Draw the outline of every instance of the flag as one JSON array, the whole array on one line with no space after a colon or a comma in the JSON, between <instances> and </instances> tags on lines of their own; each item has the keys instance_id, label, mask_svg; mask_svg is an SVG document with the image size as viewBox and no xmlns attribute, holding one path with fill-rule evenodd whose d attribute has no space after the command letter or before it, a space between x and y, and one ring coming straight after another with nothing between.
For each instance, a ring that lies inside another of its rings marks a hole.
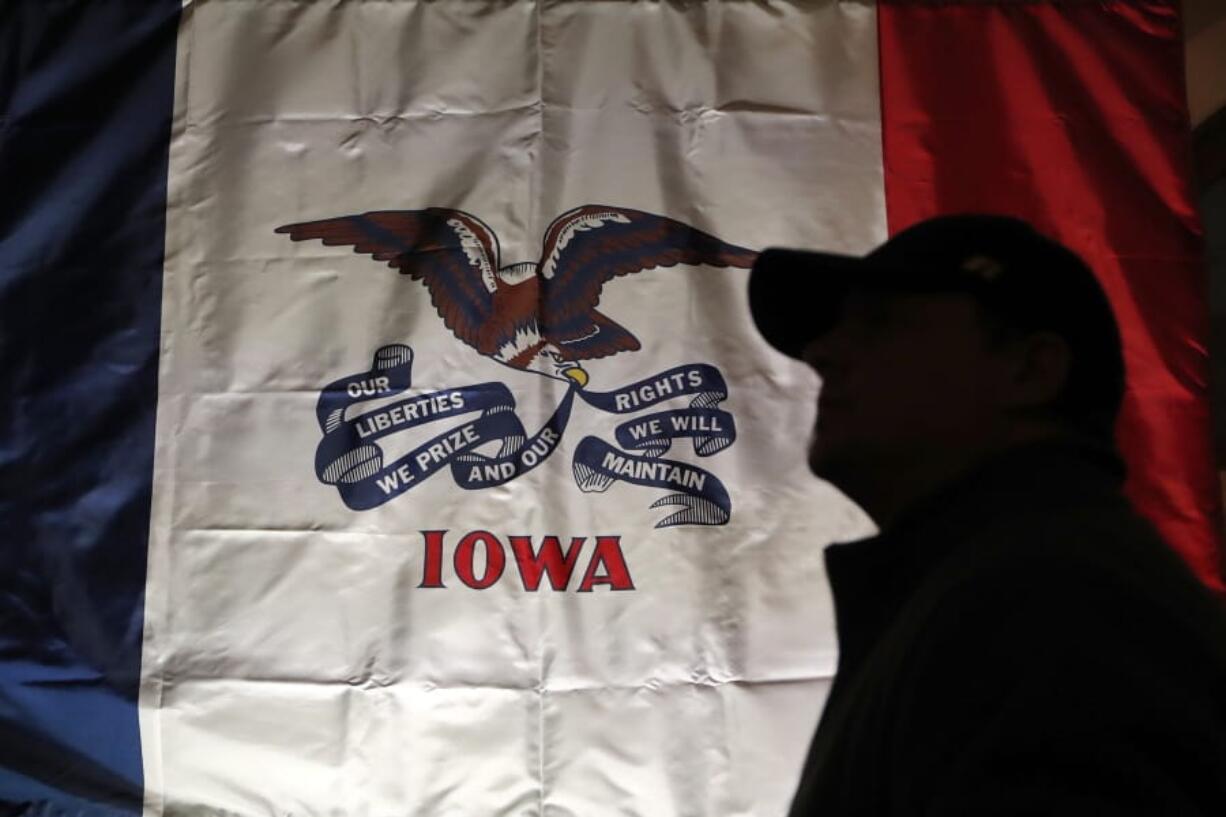
<instances>
[{"instance_id":1,"label":"flag","mask_svg":"<svg viewBox=\"0 0 1226 817\"><path fill-rule=\"evenodd\" d=\"M1082 253L1099 273L1121 320L1130 379L1121 431L1133 498L1209 585L1222 590L1205 378L1206 313L1197 225L1181 163L1187 135L1177 14L1172 3L988 3L251 3L15 4L0 13L6 39L0 177L6 179L0 242L7 419L2 431L4 588L0 601L0 802L22 814L776 814L784 812L837 660L820 554L825 543L866 535L872 524L803 464L818 384L811 371L767 348L749 322L744 281L756 251L777 244L861 253L926 215L979 209L1024 216Z\"/></svg>"}]
</instances>

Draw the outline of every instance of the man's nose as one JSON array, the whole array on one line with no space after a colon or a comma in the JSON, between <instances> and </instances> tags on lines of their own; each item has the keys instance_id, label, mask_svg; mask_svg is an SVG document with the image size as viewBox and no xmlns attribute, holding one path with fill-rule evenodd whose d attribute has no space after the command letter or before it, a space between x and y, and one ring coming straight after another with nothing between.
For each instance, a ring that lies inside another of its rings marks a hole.
<instances>
[{"instance_id":1,"label":"man's nose","mask_svg":"<svg viewBox=\"0 0 1226 817\"><path fill-rule=\"evenodd\" d=\"M812 368L818 369L822 354L821 343L820 338L813 338L803 348L801 354L801 359Z\"/></svg>"},{"instance_id":2,"label":"man's nose","mask_svg":"<svg viewBox=\"0 0 1226 817\"><path fill-rule=\"evenodd\" d=\"M811 367L820 373L825 372L836 366L841 358L838 333L832 329L809 341L802 351L801 359Z\"/></svg>"}]
</instances>

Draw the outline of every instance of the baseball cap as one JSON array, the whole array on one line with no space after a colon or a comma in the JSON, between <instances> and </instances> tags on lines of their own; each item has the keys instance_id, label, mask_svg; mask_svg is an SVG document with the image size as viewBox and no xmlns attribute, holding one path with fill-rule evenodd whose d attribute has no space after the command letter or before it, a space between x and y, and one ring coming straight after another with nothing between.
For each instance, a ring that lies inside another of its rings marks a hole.
<instances>
[{"instance_id":1,"label":"baseball cap","mask_svg":"<svg viewBox=\"0 0 1226 817\"><path fill-rule=\"evenodd\" d=\"M854 288L920 293L963 292L974 296L989 312L1006 325L1025 332L1049 331L1065 339L1072 356L1069 378L1059 403L1066 413L1113 427L1125 386L1120 334L1108 300L1094 273L1078 255L1020 219L996 215L966 214L937 217L911 225L863 257L806 250L771 248L762 252L753 265L749 285L750 311L761 334L776 350L799 360L805 347L835 324L842 298Z\"/></svg>"}]
</instances>

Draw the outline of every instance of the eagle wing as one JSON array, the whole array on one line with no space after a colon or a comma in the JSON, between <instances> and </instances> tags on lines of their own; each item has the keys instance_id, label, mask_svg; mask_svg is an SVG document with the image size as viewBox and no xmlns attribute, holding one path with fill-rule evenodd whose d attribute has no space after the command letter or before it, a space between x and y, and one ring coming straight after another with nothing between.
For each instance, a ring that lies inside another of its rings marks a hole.
<instances>
[{"instance_id":1,"label":"eagle wing","mask_svg":"<svg viewBox=\"0 0 1226 817\"><path fill-rule=\"evenodd\" d=\"M622 327L603 316L604 321L596 321L592 316L604 284L613 278L658 267L670 267L678 264L749 268L758 252L720 241L717 237L670 218L632 209L600 205L584 205L560 215L546 230L540 263L542 328L563 345L588 336L595 330L610 336L622 332L629 338L605 347L591 343L592 357L638 347L637 341Z\"/></svg>"},{"instance_id":2,"label":"eagle wing","mask_svg":"<svg viewBox=\"0 0 1226 817\"><path fill-rule=\"evenodd\" d=\"M594 308L589 313L586 320L590 327L587 332L567 338L554 338L559 349L571 360L580 360L604 357L624 351L636 351L642 347L637 338L623 327Z\"/></svg>"},{"instance_id":3,"label":"eagle wing","mask_svg":"<svg viewBox=\"0 0 1226 817\"><path fill-rule=\"evenodd\" d=\"M495 233L475 216L459 210L444 208L429 209L376 211L277 227L275 232L288 234L293 241L319 239L326 245L351 245L356 253L365 254L426 285L431 297L431 302L446 325L459 339L476 348L482 326L492 314L492 296L497 287L499 247Z\"/></svg>"}]
</instances>

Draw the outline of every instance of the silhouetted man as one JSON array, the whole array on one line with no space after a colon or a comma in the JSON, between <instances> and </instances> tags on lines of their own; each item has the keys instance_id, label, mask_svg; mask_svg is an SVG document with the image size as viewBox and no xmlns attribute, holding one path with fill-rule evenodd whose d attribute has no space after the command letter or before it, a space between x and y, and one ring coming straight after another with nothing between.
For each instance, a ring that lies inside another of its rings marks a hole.
<instances>
[{"instance_id":1,"label":"silhouetted man","mask_svg":"<svg viewBox=\"0 0 1226 817\"><path fill-rule=\"evenodd\" d=\"M839 666L793 802L792 815L1226 815L1226 625L1219 605L1120 493L1124 470L1112 439L1125 381L1119 335L1108 301L1090 270L1075 254L1013 218L958 215L931 220L904 231L864 258L772 249L761 254L750 277L750 305L759 330L775 348L814 367L822 380L809 466L863 507L883 531L878 536L825 550L840 647Z\"/></svg>"}]
</instances>

